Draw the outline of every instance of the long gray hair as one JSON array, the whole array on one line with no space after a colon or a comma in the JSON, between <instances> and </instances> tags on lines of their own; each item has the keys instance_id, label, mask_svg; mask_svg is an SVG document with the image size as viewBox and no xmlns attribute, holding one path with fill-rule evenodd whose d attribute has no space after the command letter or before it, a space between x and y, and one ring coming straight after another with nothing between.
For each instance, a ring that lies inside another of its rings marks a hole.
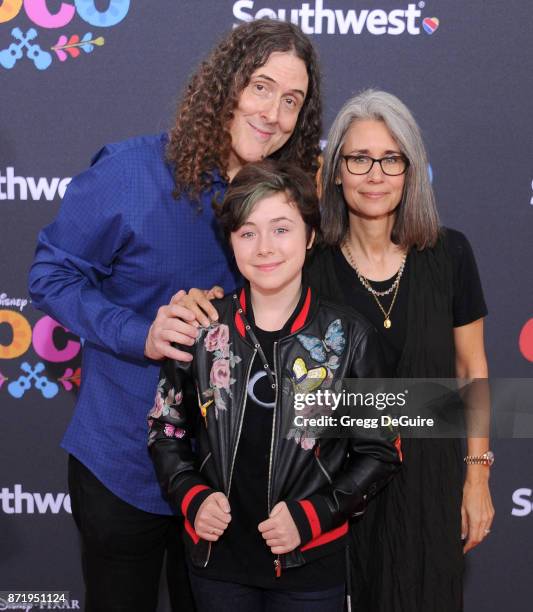
<instances>
[{"instance_id":1,"label":"long gray hair","mask_svg":"<svg viewBox=\"0 0 533 612\"><path fill-rule=\"evenodd\" d=\"M329 132L327 146L325 150L321 181L321 203L322 219L321 223L323 239L327 244L338 245L344 238L349 226L347 206L342 191L334 181L340 176L341 151L348 131L353 122L359 120L374 120L383 121L402 152L409 161L401 203L397 209L391 240L404 248L414 247L421 249L434 246L438 238L440 224L435 202L435 196L429 179L427 155L419 128L413 116L406 106L395 96L386 92L367 89L346 102L338 114Z\"/></svg>"}]
</instances>

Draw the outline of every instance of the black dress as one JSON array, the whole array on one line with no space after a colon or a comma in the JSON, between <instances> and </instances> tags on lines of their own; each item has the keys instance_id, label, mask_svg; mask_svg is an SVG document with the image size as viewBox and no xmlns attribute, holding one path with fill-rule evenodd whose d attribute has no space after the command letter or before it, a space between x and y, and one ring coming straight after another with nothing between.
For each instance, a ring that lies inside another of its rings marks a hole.
<instances>
[{"instance_id":1,"label":"black dress","mask_svg":"<svg viewBox=\"0 0 533 612\"><path fill-rule=\"evenodd\" d=\"M384 490L370 503L364 516L354 522L351 531L353 610L359 612L459 612L463 609L462 598L463 555L461 538L462 462L463 450L459 440L441 439L402 439L403 469ZM453 328L475 321L487 313L475 260L467 238L453 230L444 230L436 248L409 252L395 305L390 315L392 328L383 327L384 317L370 293L362 286L355 272L338 248L317 249L306 268L308 282L329 299L343 300L371 320L380 334L391 374L402 378L450 378L455 376ZM382 291L392 284L391 279L382 283L373 282L371 286ZM390 294L379 299L386 311L392 298Z\"/></svg>"}]
</instances>

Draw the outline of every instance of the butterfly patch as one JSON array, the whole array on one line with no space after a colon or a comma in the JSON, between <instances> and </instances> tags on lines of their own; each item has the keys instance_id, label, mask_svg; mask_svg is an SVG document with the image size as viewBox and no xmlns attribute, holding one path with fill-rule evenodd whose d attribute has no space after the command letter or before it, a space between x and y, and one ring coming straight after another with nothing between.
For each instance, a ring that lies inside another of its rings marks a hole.
<instances>
[{"instance_id":1,"label":"butterfly patch","mask_svg":"<svg viewBox=\"0 0 533 612\"><path fill-rule=\"evenodd\" d=\"M332 369L338 368L338 358L343 353L346 343L342 323L340 319L336 319L328 326L325 336L323 340L313 335L301 333L296 336L298 340L309 353L312 359L317 362L323 364Z\"/></svg>"},{"instance_id":2,"label":"butterfly patch","mask_svg":"<svg viewBox=\"0 0 533 612\"><path fill-rule=\"evenodd\" d=\"M308 370L307 366L302 358L298 357L294 362L292 368L292 378L297 388L298 392L309 393L320 387L326 378L328 373L326 368L323 366L318 367Z\"/></svg>"}]
</instances>

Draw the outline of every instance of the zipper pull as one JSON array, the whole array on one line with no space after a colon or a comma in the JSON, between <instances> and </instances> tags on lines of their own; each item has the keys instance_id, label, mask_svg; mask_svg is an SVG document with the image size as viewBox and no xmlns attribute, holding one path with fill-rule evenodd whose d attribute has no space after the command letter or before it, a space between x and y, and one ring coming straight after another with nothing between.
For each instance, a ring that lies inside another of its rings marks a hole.
<instances>
[{"instance_id":1,"label":"zipper pull","mask_svg":"<svg viewBox=\"0 0 533 612\"><path fill-rule=\"evenodd\" d=\"M280 558L279 553L274 561L275 574L276 578L280 578L281 576L282 570Z\"/></svg>"}]
</instances>

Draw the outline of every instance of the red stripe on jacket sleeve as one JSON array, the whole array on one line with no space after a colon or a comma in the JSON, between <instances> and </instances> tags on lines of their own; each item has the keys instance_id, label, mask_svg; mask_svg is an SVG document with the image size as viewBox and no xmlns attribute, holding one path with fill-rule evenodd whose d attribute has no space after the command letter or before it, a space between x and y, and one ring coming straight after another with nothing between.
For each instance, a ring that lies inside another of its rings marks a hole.
<instances>
[{"instance_id":1,"label":"red stripe on jacket sleeve","mask_svg":"<svg viewBox=\"0 0 533 612\"><path fill-rule=\"evenodd\" d=\"M302 547L300 550L303 551L323 545L341 537L348 532L348 524L347 522L342 525L330 531L323 534L317 538L312 540Z\"/></svg>"},{"instance_id":2,"label":"red stripe on jacket sleeve","mask_svg":"<svg viewBox=\"0 0 533 612\"><path fill-rule=\"evenodd\" d=\"M187 517L187 511L191 502L196 495L200 492L204 490L210 488L205 485L195 485L190 489L184 497L182 501L181 508L182 513L184 517Z\"/></svg>"},{"instance_id":3,"label":"red stripe on jacket sleeve","mask_svg":"<svg viewBox=\"0 0 533 612\"><path fill-rule=\"evenodd\" d=\"M195 544L197 544L200 540L200 538L190 523L187 519L185 519L184 524L185 529Z\"/></svg>"},{"instance_id":4,"label":"red stripe on jacket sleeve","mask_svg":"<svg viewBox=\"0 0 533 612\"><path fill-rule=\"evenodd\" d=\"M311 527L312 537L313 540L319 536L321 532L320 520L316 511L312 503L308 500L300 500L298 503L300 504L304 511Z\"/></svg>"}]
</instances>

